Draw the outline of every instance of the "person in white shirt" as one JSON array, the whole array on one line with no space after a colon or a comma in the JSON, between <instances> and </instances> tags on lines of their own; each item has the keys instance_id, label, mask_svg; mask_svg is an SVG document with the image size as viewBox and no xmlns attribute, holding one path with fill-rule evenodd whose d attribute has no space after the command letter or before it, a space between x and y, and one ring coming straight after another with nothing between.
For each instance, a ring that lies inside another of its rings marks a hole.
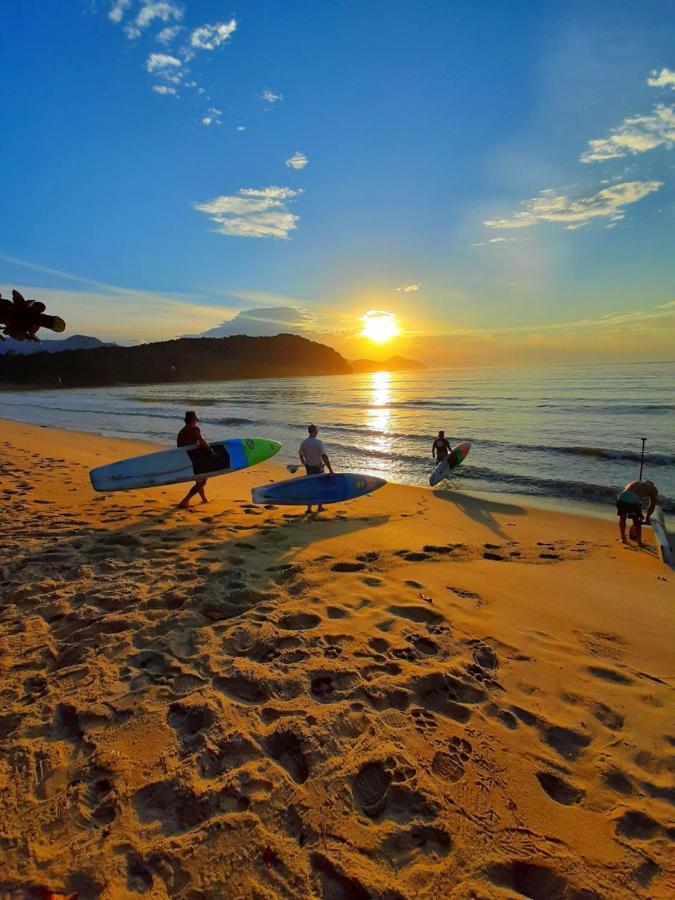
<instances>
[{"instance_id":1,"label":"person in white shirt","mask_svg":"<svg viewBox=\"0 0 675 900\"><path fill-rule=\"evenodd\" d=\"M318 428L311 423L308 427L308 437L301 444L299 450L299 457L301 462L305 467L307 475L314 475L323 473L325 466L330 474L334 474L330 461L326 453L322 441L317 438ZM317 512L321 512L325 509L320 503L317 508ZM310 504L305 512L312 513L312 506Z\"/></svg>"}]
</instances>

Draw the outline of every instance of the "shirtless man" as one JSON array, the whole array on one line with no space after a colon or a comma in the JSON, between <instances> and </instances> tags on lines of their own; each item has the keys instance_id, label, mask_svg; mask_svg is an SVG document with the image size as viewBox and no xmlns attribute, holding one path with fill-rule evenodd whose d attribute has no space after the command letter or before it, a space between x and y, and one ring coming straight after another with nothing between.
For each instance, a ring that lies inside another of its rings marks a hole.
<instances>
[{"instance_id":1,"label":"shirtless man","mask_svg":"<svg viewBox=\"0 0 675 900\"><path fill-rule=\"evenodd\" d=\"M451 448L450 442L445 437L445 432L442 430L438 432L438 436L434 441L432 445L432 459L438 463L447 458L450 452Z\"/></svg>"},{"instance_id":2,"label":"shirtless man","mask_svg":"<svg viewBox=\"0 0 675 900\"><path fill-rule=\"evenodd\" d=\"M312 475L321 474L326 466L330 474L334 474L330 461L325 451L324 444L317 438L318 428L311 423L308 427L308 437L301 444L299 450L299 457L301 462L305 467L307 475ZM317 508L317 512L324 512L324 508L320 503ZM307 515L312 512L312 507L310 504L306 510Z\"/></svg>"},{"instance_id":3,"label":"shirtless man","mask_svg":"<svg viewBox=\"0 0 675 900\"><path fill-rule=\"evenodd\" d=\"M180 447L196 445L213 453L210 446L203 436L200 428L197 424L199 420L196 412L192 411L185 412L185 425L179 432L177 438L177 446ZM179 504L179 508L187 508L192 497L199 493L203 504L208 502L204 489L207 482L206 478L195 479L195 483L191 488L187 494Z\"/></svg>"},{"instance_id":4,"label":"shirtless man","mask_svg":"<svg viewBox=\"0 0 675 900\"><path fill-rule=\"evenodd\" d=\"M620 533L622 542L626 543L625 527L627 518L631 518L633 523L628 535L641 547L643 546L641 531L643 507L644 500L649 502L644 523L649 524L658 499L658 491L652 481L633 481L628 483L622 491L618 494L616 502Z\"/></svg>"}]
</instances>

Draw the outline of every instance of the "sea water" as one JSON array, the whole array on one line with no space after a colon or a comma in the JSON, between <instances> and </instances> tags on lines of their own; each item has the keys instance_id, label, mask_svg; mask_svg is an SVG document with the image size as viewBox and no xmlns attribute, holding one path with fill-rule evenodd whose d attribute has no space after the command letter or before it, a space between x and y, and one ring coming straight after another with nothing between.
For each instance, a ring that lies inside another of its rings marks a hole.
<instances>
[{"instance_id":1,"label":"sea water","mask_svg":"<svg viewBox=\"0 0 675 900\"><path fill-rule=\"evenodd\" d=\"M665 511L675 511L675 362L656 363L434 370L396 373L148 385L108 388L0 393L0 416L21 421L151 441L172 446L186 409L197 410L206 438L264 437L282 441L281 462L297 462L297 449L309 422L315 422L336 470L367 472L396 482L428 486L432 440L441 428L453 444L469 440L473 446L467 459L444 485L452 489L525 494L609 504L618 488L638 476L642 436L647 438L644 475L658 485Z\"/></svg>"}]
</instances>

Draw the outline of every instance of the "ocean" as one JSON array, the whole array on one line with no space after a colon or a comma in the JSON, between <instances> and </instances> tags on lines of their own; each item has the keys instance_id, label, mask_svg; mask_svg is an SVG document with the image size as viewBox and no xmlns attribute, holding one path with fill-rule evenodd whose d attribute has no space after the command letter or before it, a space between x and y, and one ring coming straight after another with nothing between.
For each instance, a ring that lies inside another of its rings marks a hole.
<instances>
[{"instance_id":1,"label":"ocean","mask_svg":"<svg viewBox=\"0 0 675 900\"><path fill-rule=\"evenodd\" d=\"M206 438L267 437L284 443L279 462L294 462L308 422L315 422L336 470L367 472L400 483L428 486L432 440L441 428L453 444L468 440L473 444L467 460L443 486L458 490L507 493L610 504L617 490L638 475L642 436L647 438L644 476L658 485L664 510L675 512L675 362L508 368L457 369L278 379L166 384L108 388L0 393L0 416L31 423L173 444L185 409L197 409Z\"/></svg>"}]
</instances>

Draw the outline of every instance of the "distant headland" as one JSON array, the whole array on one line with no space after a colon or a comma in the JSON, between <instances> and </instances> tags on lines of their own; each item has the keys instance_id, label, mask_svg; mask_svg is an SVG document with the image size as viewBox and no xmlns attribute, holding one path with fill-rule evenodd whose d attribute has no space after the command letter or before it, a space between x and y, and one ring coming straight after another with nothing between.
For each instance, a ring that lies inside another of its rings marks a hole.
<instances>
[{"instance_id":1,"label":"distant headland","mask_svg":"<svg viewBox=\"0 0 675 900\"><path fill-rule=\"evenodd\" d=\"M0 388L55 388L109 386L125 384L142 384L319 375L351 374L352 370L346 359L330 347L292 334L280 334L273 337L251 337L242 335L219 338L185 338L130 347L111 345L98 346L92 349L64 349L60 352L6 353L0 356Z\"/></svg>"},{"instance_id":2,"label":"distant headland","mask_svg":"<svg viewBox=\"0 0 675 900\"><path fill-rule=\"evenodd\" d=\"M375 361L367 359L359 359L350 361L351 370L355 373L372 373L382 371L392 372L420 370L426 369L425 365L417 361L404 358L400 356L393 356L381 361Z\"/></svg>"}]
</instances>

